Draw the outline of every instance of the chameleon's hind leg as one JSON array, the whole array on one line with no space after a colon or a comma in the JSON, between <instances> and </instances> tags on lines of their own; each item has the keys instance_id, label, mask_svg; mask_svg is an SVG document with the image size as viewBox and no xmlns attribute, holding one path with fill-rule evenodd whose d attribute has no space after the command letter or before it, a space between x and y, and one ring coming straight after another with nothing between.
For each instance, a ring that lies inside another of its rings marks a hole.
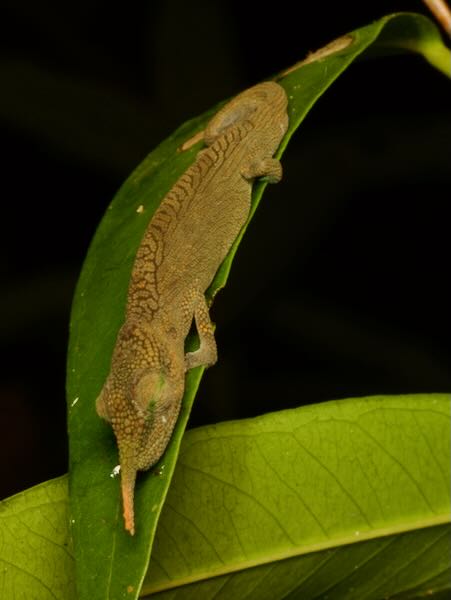
<instances>
[{"instance_id":1,"label":"chameleon's hind leg","mask_svg":"<svg viewBox=\"0 0 451 600\"><path fill-rule=\"evenodd\" d=\"M251 162L246 168L241 171L242 176L246 179L252 180L258 177L263 177L270 183L278 183L282 177L282 167L279 160L272 158L264 158L263 160Z\"/></svg>"},{"instance_id":2,"label":"chameleon's hind leg","mask_svg":"<svg viewBox=\"0 0 451 600\"><path fill-rule=\"evenodd\" d=\"M186 353L185 358L185 369L188 370L201 365L208 366L214 364L217 360L217 348L214 336L214 332L205 298L202 292L193 291L192 294L194 319L200 342L199 348L195 351Z\"/></svg>"}]
</instances>

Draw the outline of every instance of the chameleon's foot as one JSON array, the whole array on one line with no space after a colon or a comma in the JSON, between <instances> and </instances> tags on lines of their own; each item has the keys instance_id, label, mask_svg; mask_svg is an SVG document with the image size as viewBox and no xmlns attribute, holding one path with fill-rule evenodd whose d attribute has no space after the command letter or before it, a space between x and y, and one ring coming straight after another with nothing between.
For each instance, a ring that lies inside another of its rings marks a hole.
<instances>
[{"instance_id":1,"label":"chameleon's foot","mask_svg":"<svg viewBox=\"0 0 451 600\"><path fill-rule=\"evenodd\" d=\"M279 160L272 158L266 158L258 162L251 163L248 167L244 169L241 173L244 178L250 180L261 177L270 183L278 183L282 177L282 167Z\"/></svg>"},{"instance_id":2,"label":"chameleon's foot","mask_svg":"<svg viewBox=\"0 0 451 600\"><path fill-rule=\"evenodd\" d=\"M193 309L197 332L198 332L200 343L198 350L191 352L185 353L185 371L199 366L210 366L216 363L217 359L217 348L214 336L214 330L210 318L207 305L204 294L192 289L190 293L192 299Z\"/></svg>"},{"instance_id":3,"label":"chameleon's foot","mask_svg":"<svg viewBox=\"0 0 451 600\"><path fill-rule=\"evenodd\" d=\"M186 371L198 366L211 366L217 362L217 351L216 344L213 337L213 343L208 345L204 343L197 351L191 352L186 353L185 358L185 369Z\"/></svg>"}]
</instances>

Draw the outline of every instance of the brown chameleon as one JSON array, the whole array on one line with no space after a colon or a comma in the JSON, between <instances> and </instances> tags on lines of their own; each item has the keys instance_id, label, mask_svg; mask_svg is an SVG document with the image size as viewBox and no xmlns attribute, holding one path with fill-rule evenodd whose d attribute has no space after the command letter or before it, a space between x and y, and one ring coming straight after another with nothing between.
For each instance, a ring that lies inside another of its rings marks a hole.
<instances>
[{"instance_id":1,"label":"brown chameleon","mask_svg":"<svg viewBox=\"0 0 451 600\"><path fill-rule=\"evenodd\" d=\"M282 175L281 163L273 157L288 127L287 98L284 89L275 82L264 82L244 91L223 107L208 123L203 138L206 147L199 152L195 161L178 180L162 201L149 224L137 252L129 284L125 320L118 334L112 358L110 372L96 402L97 413L112 425L118 443L125 528L134 535L134 489L137 471L148 469L160 459L169 441L181 407L186 371L201 365L209 366L217 361L217 349L204 293L249 216L252 183L255 178L264 177L270 182L278 182ZM199 349L185 354L184 343L194 318L199 338Z\"/></svg>"}]
</instances>

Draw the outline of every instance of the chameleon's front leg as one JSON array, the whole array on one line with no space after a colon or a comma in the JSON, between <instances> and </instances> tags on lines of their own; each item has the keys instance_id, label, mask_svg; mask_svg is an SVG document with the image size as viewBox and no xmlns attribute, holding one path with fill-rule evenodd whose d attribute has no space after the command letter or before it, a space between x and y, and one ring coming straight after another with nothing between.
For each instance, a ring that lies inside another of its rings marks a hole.
<instances>
[{"instance_id":1,"label":"chameleon's front leg","mask_svg":"<svg viewBox=\"0 0 451 600\"><path fill-rule=\"evenodd\" d=\"M188 370L201 365L208 366L214 364L217 360L217 348L214 336L214 332L204 294L199 291L193 290L190 294L190 299L192 303L192 309L191 316L194 312L194 317L197 331L199 336L200 344L199 348L195 351L186 353L185 358L185 369Z\"/></svg>"}]
</instances>

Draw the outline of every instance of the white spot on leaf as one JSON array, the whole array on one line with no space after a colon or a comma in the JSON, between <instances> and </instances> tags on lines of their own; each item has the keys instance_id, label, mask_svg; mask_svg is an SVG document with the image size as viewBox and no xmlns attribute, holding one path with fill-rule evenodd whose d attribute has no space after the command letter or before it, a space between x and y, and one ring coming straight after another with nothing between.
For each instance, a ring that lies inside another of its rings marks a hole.
<instances>
[{"instance_id":1,"label":"white spot on leaf","mask_svg":"<svg viewBox=\"0 0 451 600\"><path fill-rule=\"evenodd\" d=\"M117 477L119 475L121 467L120 464L115 466L110 474L110 477L113 478Z\"/></svg>"}]
</instances>

